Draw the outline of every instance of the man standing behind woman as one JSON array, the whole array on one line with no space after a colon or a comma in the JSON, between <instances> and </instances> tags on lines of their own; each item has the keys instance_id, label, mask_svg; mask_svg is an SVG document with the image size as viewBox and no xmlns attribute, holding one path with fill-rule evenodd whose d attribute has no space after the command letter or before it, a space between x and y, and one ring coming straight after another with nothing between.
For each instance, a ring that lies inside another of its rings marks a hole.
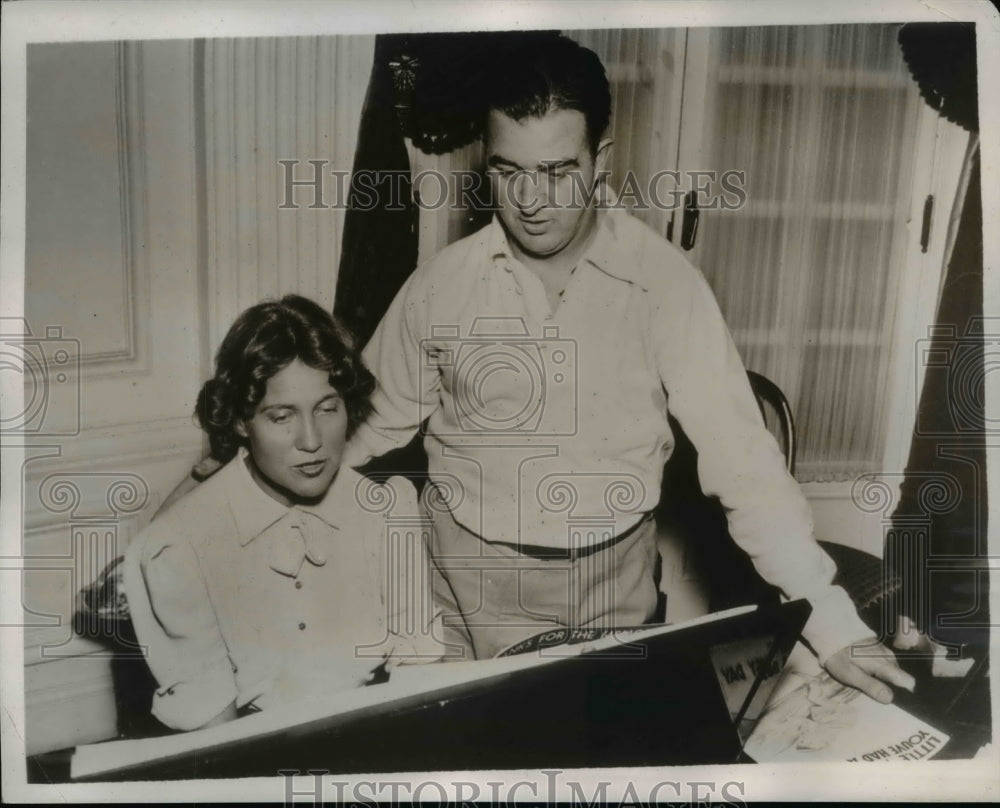
<instances>
[{"instance_id":1,"label":"man standing behind woman","mask_svg":"<svg viewBox=\"0 0 1000 808\"><path fill-rule=\"evenodd\" d=\"M814 610L803 634L831 675L882 702L892 701L891 685L913 688L913 682L860 619L846 592L832 583L836 568L814 539L810 509L758 411L742 362L706 280L673 245L619 208L601 209L597 202L610 158L610 87L597 55L563 37L534 40L511 52L493 72L484 125L486 156L496 214L489 226L449 246L415 270L395 298L363 354L378 380L372 416L358 426L345 450L345 463L356 467L409 441L424 421L431 485L424 487L424 506L432 523L433 599L445 613L444 640L458 645L468 658L488 658L506 646L551 627L635 625L652 619L657 605L655 509L665 466L675 444L667 414L676 417L698 452L698 475L704 494L718 497L727 514L730 533L764 578L789 598L807 598Z\"/></svg>"},{"instance_id":2,"label":"man standing behind woman","mask_svg":"<svg viewBox=\"0 0 1000 808\"><path fill-rule=\"evenodd\" d=\"M609 164L610 89L604 67L594 53L563 37L529 41L495 67L484 126L486 159L496 213L489 226L449 246L414 271L392 303L363 354L378 380L373 413L347 448L352 466L408 442L425 418L430 479L425 498L434 527L435 599L450 615L449 641L461 643L470 657L487 658L511 642L555 626L635 625L651 619L656 607L656 529L652 514L659 498L664 465L674 446L667 413L674 415L697 449L700 486L726 508L731 534L766 580L790 598L808 598L814 610L803 634L832 675L882 701L892 700L889 684L913 687L889 650L878 644L841 587L832 586L836 566L814 540L810 510L761 417L740 358L706 280L674 246L621 209L599 209L600 187Z\"/></svg>"}]
</instances>

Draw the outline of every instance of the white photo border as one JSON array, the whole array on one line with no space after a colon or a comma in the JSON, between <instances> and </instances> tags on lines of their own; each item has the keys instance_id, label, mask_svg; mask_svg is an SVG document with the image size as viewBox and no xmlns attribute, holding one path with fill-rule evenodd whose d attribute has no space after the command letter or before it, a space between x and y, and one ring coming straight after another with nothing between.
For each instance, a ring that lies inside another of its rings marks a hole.
<instances>
[{"instance_id":1,"label":"white photo border","mask_svg":"<svg viewBox=\"0 0 1000 808\"><path fill-rule=\"evenodd\" d=\"M1000 18L990 3L955 0L938 4L909 1L820 3L716 1L700 2L507 2L487 4L418 0L397 3L289 2L29 2L5 4L2 32L2 222L0 315L22 317L25 215L25 54L27 42L121 39L165 39L228 36L268 36L502 29L715 26L966 20L977 22L984 222L1000 222L1000 28ZM979 760L934 762L923 766L889 763L875 768L830 764L789 767L763 765L734 767L711 766L653 769L578 770L561 776L561 783L574 778L589 795L603 781L611 781L608 800L624 797L629 783L639 796L666 780L685 784L681 795L662 790L662 798L686 803L706 792L691 791L690 783L741 784L716 798L737 797L742 801L887 800L994 800L1000 797L1000 758L995 744ZM3 787L8 801L98 802L286 800L288 784L280 778L188 782L42 785L25 783L23 648L20 629L5 627L17 622L22 604L18 587L5 586L2 593L2 711ZM538 771L379 775L380 780L479 783L488 796L490 781L507 783L500 798L511 797L509 785L535 782L536 790L523 785L518 793L538 799L567 799L571 793L547 794L548 776ZM3 448L2 533L4 569L11 569L21 533L20 448L5 441ZM984 316L1000 317L1000 227L984 227ZM988 446L988 492L990 504L1000 502L1000 446ZM987 375L986 408L995 413L1000 403L1000 374ZM312 776L295 778L292 791L307 801L316 789ZM15 386L6 384L2 391L7 407L17 407L22 392ZM991 664L994 727L998 726L997 684L1000 672ZM372 780L372 776L327 776L344 784ZM991 591L991 614L1000 614L1000 586ZM990 518L992 559L998 558L995 519ZM439 791L427 790L422 796L440 802ZM996 630L990 646L996 662Z\"/></svg>"}]
</instances>

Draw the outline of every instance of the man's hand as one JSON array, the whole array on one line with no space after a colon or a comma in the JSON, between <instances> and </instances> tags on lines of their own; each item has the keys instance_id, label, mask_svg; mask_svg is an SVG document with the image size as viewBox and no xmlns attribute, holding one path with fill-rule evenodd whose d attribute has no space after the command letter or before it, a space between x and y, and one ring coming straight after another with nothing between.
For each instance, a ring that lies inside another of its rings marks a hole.
<instances>
[{"instance_id":1,"label":"man's hand","mask_svg":"<svg viewBox=\"0 0 1000 808\"><path fill-rule=\"evenodd\" d=\"M872 636L851 644L830 656L823 665L830 675L842 683L860 690L877 701L883 703L890 703L894 697L892 691L884 682L913 691L915 684L914 678L900 668L892 651L880 643Z\"/></svg>"},{"instance_id":2,"label":"man's hand","mask_svg":"<svg viewBox=\"0 0 1000 808\"><path fill-rule=\"evenodd\" d=\"M155 519L188 493L194 490L202 482L221 468L224 465L210 456L205 456L192 469L191 473L181 480L178 484L170 493L154 514L153 519Z\"/></svg>"}]
</instances>

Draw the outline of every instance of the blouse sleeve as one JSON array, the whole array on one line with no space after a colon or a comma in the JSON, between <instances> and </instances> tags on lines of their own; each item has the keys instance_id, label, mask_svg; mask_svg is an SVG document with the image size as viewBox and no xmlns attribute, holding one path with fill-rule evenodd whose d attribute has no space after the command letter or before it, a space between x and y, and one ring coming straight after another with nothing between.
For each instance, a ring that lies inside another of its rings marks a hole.
<instances>
[{"instance_id":1,"label":"blouse sleeve","mask_svg":"<svg viewBox=\"0 0 1000 808\"><path fill-rule=\"evenodd\" d=\"M136 634L158 686L153 698L152 714L167 726L183 730L195 729L209 722L235 700L237 694L234 673L204 581L196 553L188 542L167 540L155 532L140 537L130 545L126 554L124 578L129 605Z\"/></svg>"}]
</instances>

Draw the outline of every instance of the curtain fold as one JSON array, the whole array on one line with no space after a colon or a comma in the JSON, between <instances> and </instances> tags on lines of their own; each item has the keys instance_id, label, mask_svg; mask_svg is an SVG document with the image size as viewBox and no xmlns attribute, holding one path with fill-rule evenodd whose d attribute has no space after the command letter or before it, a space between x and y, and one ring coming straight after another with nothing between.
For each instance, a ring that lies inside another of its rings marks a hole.
<instances>
[{"instance_id":1,"label":"curtain fold","mask_svg":"<svg viewBox=\"0 0 1000 808\"><path fill-rule=\"evenodd\" d=\"M970 155L971 170L955 242L942 289L935 328L925 355L937 358L929 368L919 400L918 417L898 504L892 515L892 530L888 533L886 556L891 568L903 574L904 588L900 611L939 642L968 643L984 647L988 644L989 567L988 510L986 484L985 339L989 322L983 319L983 269L982 216L979 149Z\"/></svg>"},{"instance_id":2,"label":"curtain fold","mask_svg":"<svg viewBox=\"0 0 1000 808\"><path fill-rule=\"evenodd\" d=\"M358 147L354 158L350 197L351 206L346 215L334 310L363 344L367 342L396 293L417 264L417 244L416 211L412 198L412 181L410 160L396 108L396 95L390 63L399 47L398 37L381 35L376 38L373 65L361 117ZM361 185L358 179L367 172L380 172L381 179ZM365 195L373 196L374 204L363 204Z\"/></svg>"},{"instance_id":3,"label":"curtain fold","mask_svg":"<svg viewBox=\"0 0 1000 808\"><path fill-rule=\"evenodd\" d=\"M312 298L328 309L333 306L346 204L346 178L353 162L359 122L373 58L374 36L326 36L289 38L213 39L204 42L205 186L209 345L216 346L237 314L260 299L295 292ZM285 186L287 181L318 181L313 185Z\"/></svg>"}]
</instances>

